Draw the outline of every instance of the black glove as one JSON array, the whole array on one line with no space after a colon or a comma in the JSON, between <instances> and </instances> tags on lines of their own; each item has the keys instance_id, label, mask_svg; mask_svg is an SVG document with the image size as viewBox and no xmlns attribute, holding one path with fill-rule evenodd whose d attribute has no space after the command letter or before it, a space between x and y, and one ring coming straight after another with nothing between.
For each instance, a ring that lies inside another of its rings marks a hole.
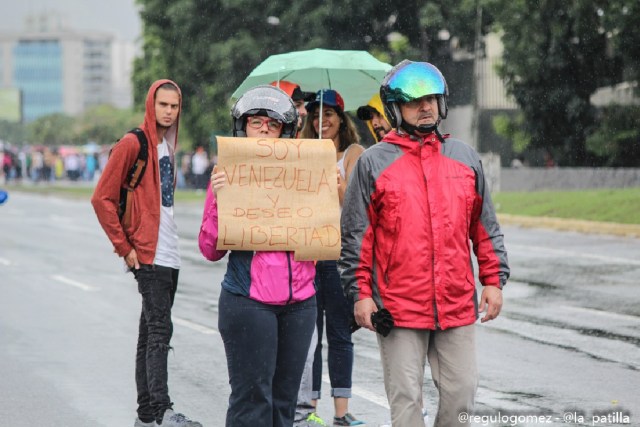
<instances>
[{"instance_id":1,"label":"black glove","mask_svg":"<svg viewBox=\"0 0 640 427\"><path fill-rule=\"evenodd\" d=\"M381 334L384 337L386 337L394 327L394 321L392 316L388 310L383 308L371 314L371 321L377 333Z\"/></svg>"},{"instance_id":2,"label":"black glove","mask_svg":"<svg viewBox=\"0 0 640 427\"><path fill-rule=\"evenodd\" d=\"M357 324L355 317L352 312L350 319L350 331L352 334L361 328L361 326Z\"/></svg>"}]
</instances>

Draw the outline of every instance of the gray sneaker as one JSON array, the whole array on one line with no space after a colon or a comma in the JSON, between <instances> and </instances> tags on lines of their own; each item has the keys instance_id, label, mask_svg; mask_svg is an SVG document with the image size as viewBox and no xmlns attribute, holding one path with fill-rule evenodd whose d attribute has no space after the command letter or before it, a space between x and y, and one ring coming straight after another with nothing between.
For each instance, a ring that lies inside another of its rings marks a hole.
<instances>
[{"instance_id":1,"label":"gray sneaker","mask_svg":"<svg viewBox=\"0 0 640 427\"><path fill-rule=\"evenodd\" d=\"M146 423L142 421L138 418L136 418L134 425L134 427L155 427L155 421L153 421Z\"/></svg>"},{"instance_id":2,"label":"gray sneaker","mask_svg":"<svg viewBox=\"0 0 640 427\"><path fill-rule=\"evenodd\" d=\"M172 409L167 409L164 414L163 419L161 424L155 424L155 426L160 427L203 427L201 423L191 420L183 414L174 412Z\"/></svg>"}]
</instances>

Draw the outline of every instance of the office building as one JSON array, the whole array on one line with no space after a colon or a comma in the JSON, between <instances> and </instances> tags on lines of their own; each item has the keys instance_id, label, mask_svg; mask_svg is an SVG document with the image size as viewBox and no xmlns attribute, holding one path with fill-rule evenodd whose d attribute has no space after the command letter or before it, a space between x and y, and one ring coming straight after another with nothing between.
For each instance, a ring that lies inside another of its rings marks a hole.
<instances>
[{"instance_id":1,"label":"office building","mask_svg":"<svg viewBox=\"0 0 640 427\"><path fill-rule=\"evenodd\" d=\"M20 89L21 93L23 121L28 122L47 114L58 113L77 115L90 106L102 104L114 104L113 61L114 40L112 35L103 33L70 30L60 27L52 29L45 27L18 33L8 33L0 34L0 87ZM131 106L130 98L121 89L118 106ZM128 76L122 80L127 84Z\"/></svg>"}]
</instances>

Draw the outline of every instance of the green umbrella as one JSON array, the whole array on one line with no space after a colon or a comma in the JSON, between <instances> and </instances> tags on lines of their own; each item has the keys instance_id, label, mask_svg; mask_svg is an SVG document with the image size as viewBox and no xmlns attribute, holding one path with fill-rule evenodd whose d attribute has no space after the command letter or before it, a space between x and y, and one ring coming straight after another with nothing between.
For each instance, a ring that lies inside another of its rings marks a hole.
<instances>
[{"instance_id":1,"label":"green umbrella","mask_svg":"<svg viewBox=\"0 0 640 427\"><path fill-rule=\"evenodd\" d=\"M233 94L232 98L237 99L248 89L261 84L268 84L274 81L286 80L299 84L303 91L316 91L322 89L333 89L339 92L344 99L346 111L352 111L367 103L373 95L379 91L381 81L391 68L389 64L380 61L365 51L313 49L305 51L298 51L270 56L254 69Z\"/></svg>"}]
</instances>

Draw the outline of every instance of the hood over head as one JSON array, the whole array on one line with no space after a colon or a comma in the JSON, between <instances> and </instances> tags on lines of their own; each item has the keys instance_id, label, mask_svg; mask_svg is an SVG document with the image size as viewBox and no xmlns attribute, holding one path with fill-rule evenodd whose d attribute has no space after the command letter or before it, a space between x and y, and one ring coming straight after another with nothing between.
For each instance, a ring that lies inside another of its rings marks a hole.
<instances>
[{"instance_id":1,"label":"hood over head","mask_svg":"<svg viewBox=\"0 0 640 427\"><path fill-rule=\"evenodd\" d=\"M388 123L391 123L387 116L379 93L375 93L369 101L367 105L362 106L358 108L357 113L358 119L365 121L375 141L378 141L377 136L374 130L371 122L372 116L372 112L376 112L382 116Z\"/></svg>"},{"instance_id":2,"label":"hood over head","mask_svg":"<svg viewBox=\"0 0 640 427\"><path fill-rule=\"evenodd\" d=\"M150 87L147 94L145 105L145 112L144 121L140 127L144 130L150 145L155 147L159 142L157 133L155 109L155 95L157 91L162 85L167 84L173 85L177 90L179 97L180 103L178 116L174 124L169 128L165 134L165 138L173 154L177 148L178 140L178 132L180 115L182 111L182 95L179 86L174 82L168 79L161 79L154 82Z\"/></svg>"}]
</instances>

